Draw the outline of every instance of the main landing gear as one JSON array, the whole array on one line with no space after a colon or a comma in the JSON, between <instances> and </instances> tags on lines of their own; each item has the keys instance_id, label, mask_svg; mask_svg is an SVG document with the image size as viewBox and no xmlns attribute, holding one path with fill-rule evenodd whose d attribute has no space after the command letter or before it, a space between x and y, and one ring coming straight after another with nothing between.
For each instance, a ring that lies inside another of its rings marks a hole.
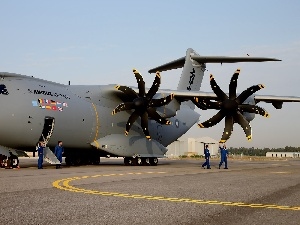
<instances>
[{"instance_id":1,"label":"main landing gear","mask_svg":"<svg viewBox=\"0 0 300 225\"><path fill-rule=\"evenodd\" d=\"M100 163L100 157L96 155L97 156L89 155L70 155L66 157L65 160L67 166L72 166L89 165L99 165Z\"/></svg>"},{"instance_id":2,"label":"main landing gear","mask_svg":"<svg viewBox=\"0 0 300 225\"><path fill-rule=\"evenodd\" d=\"M124 160L124 165L127 166L157 166L158 162L158 158L154 157L125 157Z\"/></svg>"}]
</instances>

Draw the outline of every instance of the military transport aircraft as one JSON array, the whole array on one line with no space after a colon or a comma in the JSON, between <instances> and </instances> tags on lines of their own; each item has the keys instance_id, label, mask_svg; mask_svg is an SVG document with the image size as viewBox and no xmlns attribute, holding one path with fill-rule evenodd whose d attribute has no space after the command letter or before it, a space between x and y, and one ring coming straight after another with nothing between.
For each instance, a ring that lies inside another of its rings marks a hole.
<instances>
[{"instance_id":1,"label":"military transport aircraft","mask_svg":"<svg viewBox=\"0 0 300 225\"><path fill-rule=\"evenodd\" d=\"M220 111L209 120L198 124L200 128L211 127L225 118L225 128L220 142L226 142L229 138L233 129L233 124L237 123L242 126L248 140L252 140L250 122L257 113L268 118L268 113L256 104L261 101L272 103L275 108L280 109L283 102L300 102L299 97L266 96L254 95L254 93L264 87L262 84L252 86L238 95L236 91L238 75L240 71L236 70L231 79L229 86L229 94L224 93L217 84L214 77L210 74L210 83L213 93L199 92L207 63L225 63L248 62L281 61L273 58L210 56L200 56L192 49L187 49L186 56L150 70L149 73L156 73L153 84L150 89L145 88L145 84L141 75L136 69L132 70L137 80L138 87L129 87L121 85L65 85L28 76L4 72L0 73L0 154L9 156L10 152L17 156L18 150L27 151L35 151L38 140L46 142L48 147L53 149L58 140L62 140L65 148L66 165L95 164L100 164L100 157L124 157L124 165L157 165L158 158L163 157L167 150L167 146L188 131L199 119L200 115L194 110L196 106L203 110L210 109L216 109ZM160 82L160 72L183 67L182 73L177 90L159 90ZM49 151L46 155L53 157Z\"/></svg>"}]
</instances>

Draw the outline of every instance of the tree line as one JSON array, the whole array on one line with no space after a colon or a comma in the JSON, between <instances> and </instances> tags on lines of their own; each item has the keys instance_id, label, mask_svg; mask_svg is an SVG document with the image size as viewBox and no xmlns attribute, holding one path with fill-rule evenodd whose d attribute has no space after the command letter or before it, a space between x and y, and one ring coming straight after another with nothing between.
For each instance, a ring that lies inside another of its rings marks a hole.
<instances>
[{"instance_id":1,"label":"tree line","mask_svg":"<svg viewBox=\"0 0 300 225\"><path fill-rule=\"evenodd\" d=\"M287 146L283 148L266 148L260 149L262 148L257 148L251 147L253 148L247 148L243 147L237 148L230 147L228 150L230 154L240 155L240 154L252 156L266 156L266 153L269 152L300 152L300 147L295 147Z\"/></svg>"}]
</instances>

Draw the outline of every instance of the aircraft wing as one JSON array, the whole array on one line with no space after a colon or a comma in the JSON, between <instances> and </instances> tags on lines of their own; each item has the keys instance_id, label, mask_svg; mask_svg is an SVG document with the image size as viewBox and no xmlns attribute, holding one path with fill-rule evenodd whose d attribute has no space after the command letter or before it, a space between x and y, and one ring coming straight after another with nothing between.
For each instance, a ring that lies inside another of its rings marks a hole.
<instances>
[{"instance_id":1,"label":"aircraft wing","mask_svg":"<svg viewBox=\"0 0 300 225\"><path fill-rule=\"evenodd\" d=\"M272 103L273 106L277 109L281 109L282 107L283 102L300 102L300 97L292 96L284 96L264 95L254 95L254 99L256 103L261 102ZM216 100L217 96L212 92L195 92L191 91L169 90L165 92L172 93L174 93L174 96L177 100L182 101L186 101L191 99L194 97L198 97L199 99Z\"/></svg>"}]
</instances>

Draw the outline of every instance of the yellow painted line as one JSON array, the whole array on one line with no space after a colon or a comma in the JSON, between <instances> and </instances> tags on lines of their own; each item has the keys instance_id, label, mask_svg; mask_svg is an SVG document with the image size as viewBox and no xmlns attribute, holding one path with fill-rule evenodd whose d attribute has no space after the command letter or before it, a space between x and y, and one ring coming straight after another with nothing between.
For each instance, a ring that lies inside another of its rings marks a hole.
<instances>
[{"instance_id":1,"label":"yellow painted line","mask_svg":"<svg viewBox=\"0 0 300 225\"><path fill-rule=\"evenodd\" d=\"M266 204L256 203L249 204L241 202L222 201L212 200L207 200L184 198L168 197L160 196L156 196L136 194L123 193L113 192L105 192L74 187L74 186L70 185L70 182L79 180L83 179L101 177L106 177L120 175L118 176L127 175L131 175L154 174L161 174L167 172L147 172L145 173L138 173L116 174L99 175L76 177L68 178L57 180L52 183L52 186L59 189L76 193L80 193L97 195L106 196L120 197L127 198L138 199L153 200L157 201L180 202L199 204L216 205L229 206L242 207L257 208L266 209L289 210L300 211L300 206L286 206L271 204Z\"/></svg>"}]
</instances>

